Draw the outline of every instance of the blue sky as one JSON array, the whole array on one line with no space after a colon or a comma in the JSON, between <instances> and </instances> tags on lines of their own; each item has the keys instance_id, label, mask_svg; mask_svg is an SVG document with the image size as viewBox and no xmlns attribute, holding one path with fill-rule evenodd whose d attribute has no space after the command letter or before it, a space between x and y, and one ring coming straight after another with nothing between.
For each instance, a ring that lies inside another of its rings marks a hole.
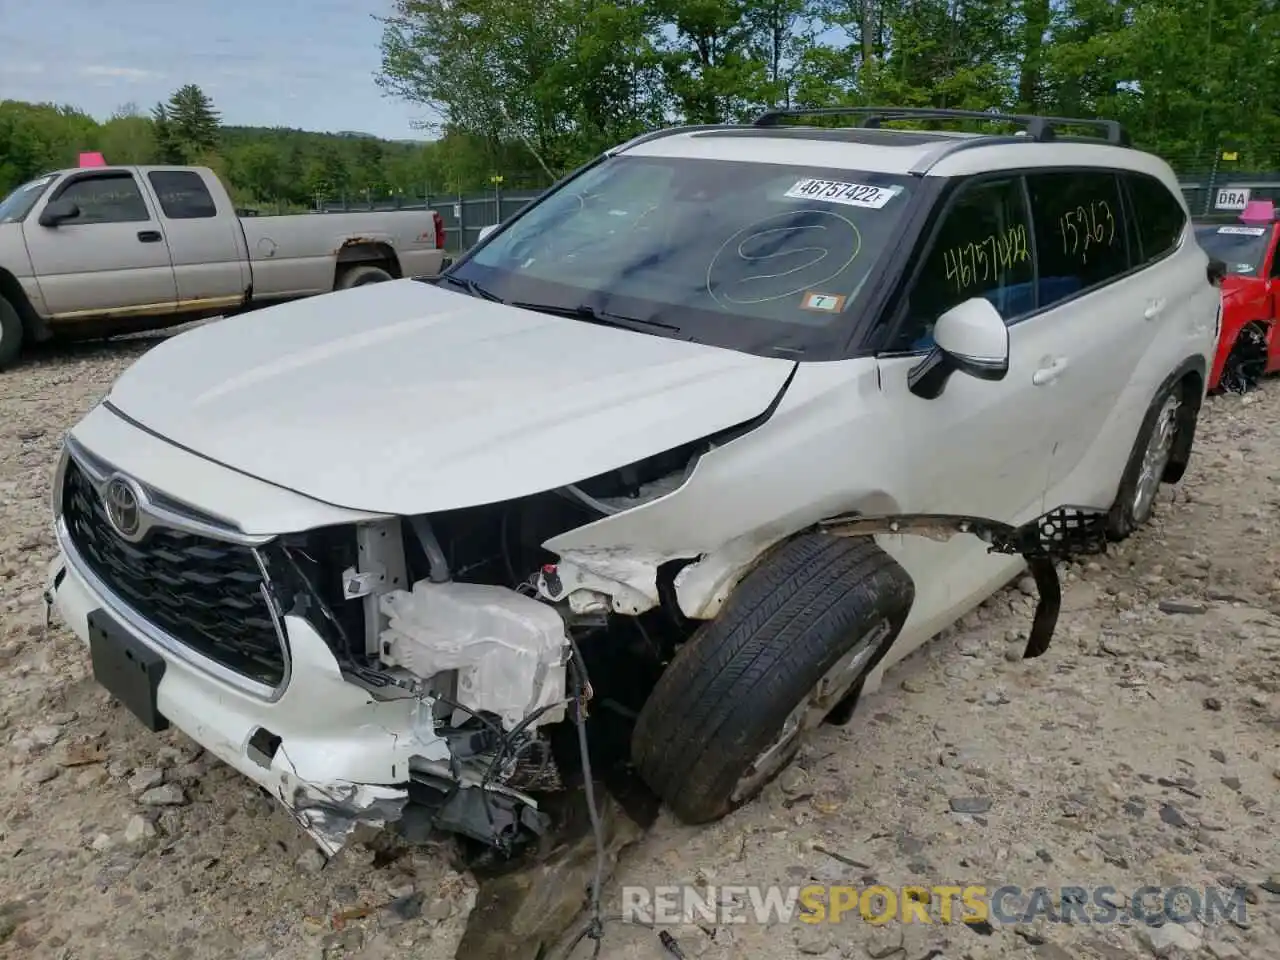
<instances>
[{"instance_id":1,"label":"blue sky","mask_svg":"<svg viewBox=\"0 0 1280 960\"><path fill-rule=\"evenodd\" d=\"M226 123L293 127L322 131L361 131L393 139L425 137L412 123L427 118L421 108L385 97L372 79L379 66L381 26L373 17L389 10L388 0L119 0L45 0L50 4L14 0L5 3L0 25L0 98L72 104L103 120L129 101L146 111L184 83L198 83L213 100Z\"/></svg>"}]
</instances>

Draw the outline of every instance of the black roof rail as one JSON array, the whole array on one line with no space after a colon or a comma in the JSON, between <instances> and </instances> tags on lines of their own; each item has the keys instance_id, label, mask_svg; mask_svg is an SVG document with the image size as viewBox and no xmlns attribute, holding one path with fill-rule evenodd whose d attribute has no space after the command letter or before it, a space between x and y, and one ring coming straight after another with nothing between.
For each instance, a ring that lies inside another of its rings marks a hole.
<instances>
[{"instance_id":1,"label":"black roof rail","mask_svg":"<svg viewBox=\"0 0 1280 960\"><path fill-rule=\"evenodd\" d=\"M863 118L859 126L878 128L883 121L915 119L920 120L975 120L1015 124L1025 128L1027 137L1036 142L1045 142L1057 139L1055 127L1064 126L1089 127L1101 130L1106 143L1128 147L1132 143L1126 130L1118 121L1081 118L1072 118L937 108L890 107L824 107L808 109L803 108L771 110L761 114L752 125L756 127L775 127L784 125L780 122L790 118L851 116Z\"/></svg>"}]
</instances>

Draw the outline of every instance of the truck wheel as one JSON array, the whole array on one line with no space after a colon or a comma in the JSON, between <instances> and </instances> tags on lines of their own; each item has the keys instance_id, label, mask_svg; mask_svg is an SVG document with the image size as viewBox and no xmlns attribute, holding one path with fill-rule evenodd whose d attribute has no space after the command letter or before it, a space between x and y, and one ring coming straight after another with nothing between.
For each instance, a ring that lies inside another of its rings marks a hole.
<instances>
[{"instance_id":1,"label":"truck wheel","mask_svg":"<svg viewBox=\"0 0 1280 960\"><path fill-rule=\"evenodd\" d=\"M395 278L384 269L376 266L368 265L357 265L346 269L340 274L335 289L343 290L371 283L390 281Z\"/></svg>"},{"instance_id":2,"label":"truck wheel","mask_svg":"<svg viewBox=\"0 0 1280 960\"><path fill-rule=\"evenodd\" d=\"M23 324L20 316L14 307L4 298L0 296L0 370L6 369L14 364L19 356L24 336Z\"/></svg>"},{"instance_id":3,"label":"truck wheel","mask_svg":"<svg viewBox=\"0 0 1280 960\"><path fill-rule=\"evenodd\" d=\"M1109 514L1107 532L1110 539L1117 541L1125 539L1149 520L1154 511L1158 493L1171 459L1182 420L1183 395L1181 383L1169 386L1149 410L1143 422Z\"/></svg>"},{"instance_id":4,"label":"truck wheel","mask_svg":"<svg viewBox=\"0 0 1280 960\"><path fill-rule=\"evenodd\" d=\"M632 759L641 776L682 821L697 824L718 819L758 794L793 758L805 733L817 726L879 663L901 630L914 601L914 586L907 572L869 538L841 538L806 532L777 547L743 579L715 620L700 627L667 667L640 713L632 738Z\"/></svg>"}]
</instances>

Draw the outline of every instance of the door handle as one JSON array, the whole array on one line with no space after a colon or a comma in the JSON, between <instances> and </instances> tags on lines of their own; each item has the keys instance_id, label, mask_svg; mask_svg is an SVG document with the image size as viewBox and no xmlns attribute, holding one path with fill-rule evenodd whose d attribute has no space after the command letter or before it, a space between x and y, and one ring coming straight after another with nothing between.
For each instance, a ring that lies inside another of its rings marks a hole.
<instances>
[{"instance_id":1,"label":"door handle","mask_svg":"<svg viewBox=\"0 0 1280 960\"><path fill-rule=\"evenodd\" d=\"M163 236L159 231L151 230L144 230L137 233L137 239L144 243L148 243L159 242L163 240Z\"/></svg>"},{"instance_id":2,"label":"door handle","mask_svg":"<svg viewBox=\"0 0 1280 960\"><path fill-rule=\"evenodd\" d=\"M1149 320L1156 319L1163 311L1167 302L1162 299L1150 302L1144 312L1144 319Z\"/></svg>"},{"instance_id":3,"label":"door handle","mask_svg":"<svg viewBox=\"0 0 1280 960\"><path fill-rule=\"evenodd\" d=\"M1032 381L1034 385L1039 386L1050 384L1058 379L1068 366L1067 358L1056 358L1033 373Z\"/></svg>"}]
</instances>

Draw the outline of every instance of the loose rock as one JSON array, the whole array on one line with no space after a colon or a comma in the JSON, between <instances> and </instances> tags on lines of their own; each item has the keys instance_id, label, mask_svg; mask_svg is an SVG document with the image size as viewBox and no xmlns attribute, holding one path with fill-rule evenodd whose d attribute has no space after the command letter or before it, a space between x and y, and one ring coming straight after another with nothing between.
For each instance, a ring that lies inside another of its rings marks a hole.
<instances>
[{"instance_id":1,"label":"loose rock","mask_svg":"<svg viewBox=\"0 0 1280 960\"><path fill-rule=\"evenodd\" d=\"M183 790L179 785L169 783L154 787L141 794L138 801L145 806L180 806L189 802Z\"/></svg>"}]
</instances>

